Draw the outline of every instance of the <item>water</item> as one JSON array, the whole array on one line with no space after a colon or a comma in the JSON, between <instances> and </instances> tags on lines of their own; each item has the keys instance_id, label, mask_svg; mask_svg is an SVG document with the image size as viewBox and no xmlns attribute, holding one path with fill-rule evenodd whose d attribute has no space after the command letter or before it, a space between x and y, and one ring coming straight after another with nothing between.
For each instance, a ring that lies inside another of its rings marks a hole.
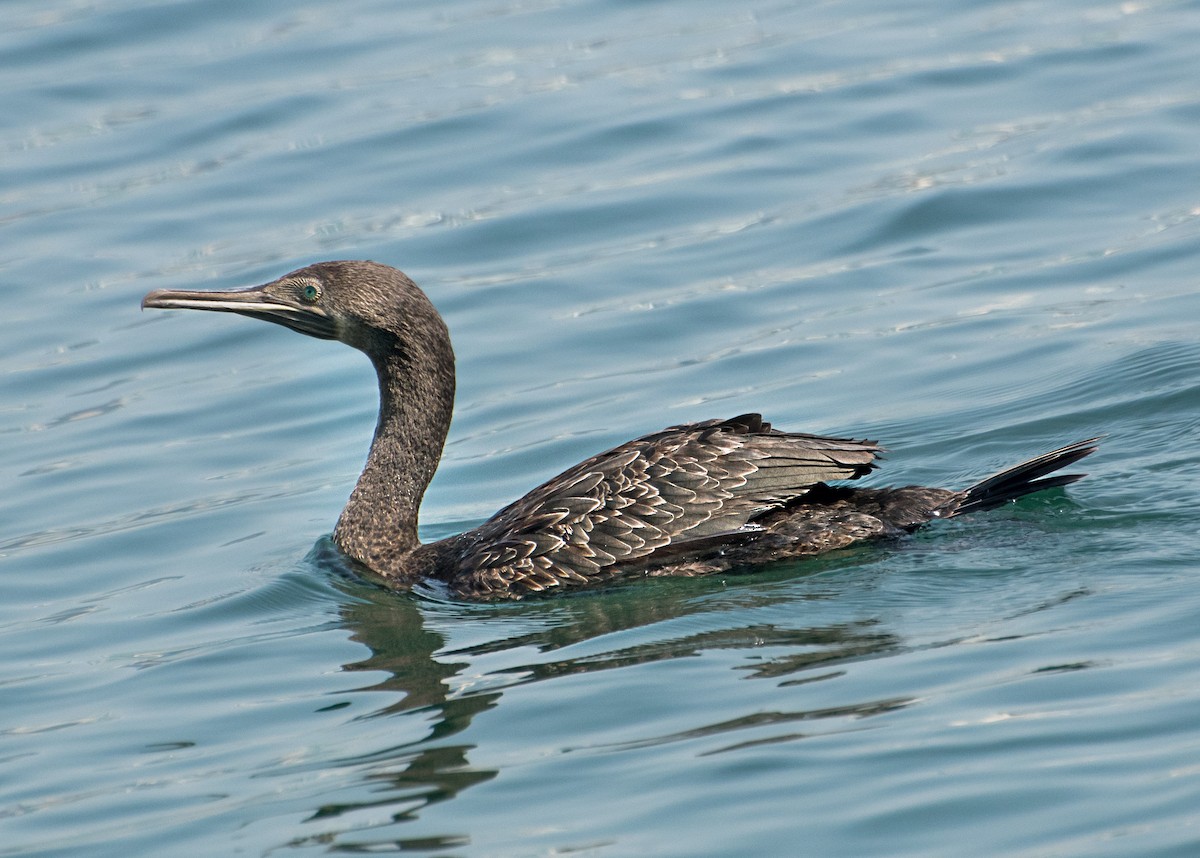
<instances>
[{"instance_id":1,"label":"water","mask_svg":"<svg viewBox=\"0 0 1200 858\"><path fill-rule=\"evenodd\" d=\"M0 855L303 855L404 852L437 855L1198 855L1200 599L1197 535L1200 409L1199 59L1200 7L1193 3L822 4L476 0L431 3L12 2L0 38L0 295L0 435ZM137 311L150 288L247 286L323 258L375 258L408 270L448 318L459 359L458 409L445 459L423 509L427 539L470 527L544 478L602 448L672 423L761 409L778 426L881 438L892 450L876 482L958 485L1061 443L1105 432L1087 481L911 538L741 577L644 583L554 600L487 606L384 593L345 575L326 538L364 458L376 401L369 366L351 350L232 316Z\"/></svg>"}]
</instances>

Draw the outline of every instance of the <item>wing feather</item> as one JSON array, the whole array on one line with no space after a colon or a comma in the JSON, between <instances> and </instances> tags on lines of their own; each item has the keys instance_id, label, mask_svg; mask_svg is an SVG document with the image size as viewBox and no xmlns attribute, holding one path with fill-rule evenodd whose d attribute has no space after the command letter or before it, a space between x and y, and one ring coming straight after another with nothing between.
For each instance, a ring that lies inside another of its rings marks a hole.
<instances>
[{"instance_id":1,"label":"wing feather","mask_svg":"<svg viewBox=\"0 0 1200 858\"><path fill-rule=\"evenodd\" d=\"M654 568L656 551L676 563L682 554L718 551L724 541L743 539L755 529L750 519L795 500L822 482L857 478L872 470L880 448L875 442L779 432L754 413L729 419L679 425L634 440L586 460L531 491L465 536L468 547L460 556L457 571L471 583L466 589L474 594L538 592L548 588L606 580L625 567Z\"/></svg>"}]
</instances>

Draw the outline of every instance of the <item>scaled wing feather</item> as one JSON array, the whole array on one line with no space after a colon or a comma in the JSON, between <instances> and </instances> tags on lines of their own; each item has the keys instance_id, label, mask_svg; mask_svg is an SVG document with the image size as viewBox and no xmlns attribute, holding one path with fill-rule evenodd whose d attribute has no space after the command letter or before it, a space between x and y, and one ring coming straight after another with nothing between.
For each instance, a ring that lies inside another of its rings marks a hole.
<instances>
[{"instance_id":1,"label":"scaled wing feather","mask_svg":"<svg viewBox=\"0 0 1200 858\"><path fill-rule=\"evenodd\" d=\"M871 470L880 448L873 442L778 432L756 415L742 415L733 419L680 425L635 440L588 459L530 492L470 533L471 547L460 557L459 568L470 577L478 596L502 592L534 592L565 584L604 580L615 573L615 564L655 566L655 552L671 546L693 545L696 551L717 551L726 535L731 540L753 531L752 517L797 500L820 482L858 478ZM663 551L678 563L679 550Z\"/></svg>"}]
</instances>

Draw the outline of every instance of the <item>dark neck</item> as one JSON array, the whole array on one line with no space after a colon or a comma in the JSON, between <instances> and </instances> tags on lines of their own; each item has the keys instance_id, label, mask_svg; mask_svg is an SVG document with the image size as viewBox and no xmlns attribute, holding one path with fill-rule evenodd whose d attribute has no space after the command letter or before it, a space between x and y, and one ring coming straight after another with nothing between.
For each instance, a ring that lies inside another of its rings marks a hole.
<instances>
[{"instance_id":1,"label":"dark neck","mask_svg":"<svg viewBox=\"0 0 1200 858\"><path fill-rule=\"evenodd\" d=\"M419 506L437 468L451 420L455 387L453 354L447 337L435 350L409 354L397 350L381 357L373 357L380 387L380 410L377 426L364 469L335 528L334 540L344 552L384 576L402 579L413 577L408 558L420 544L417 535Z\"/></svg>"}]
</instances>

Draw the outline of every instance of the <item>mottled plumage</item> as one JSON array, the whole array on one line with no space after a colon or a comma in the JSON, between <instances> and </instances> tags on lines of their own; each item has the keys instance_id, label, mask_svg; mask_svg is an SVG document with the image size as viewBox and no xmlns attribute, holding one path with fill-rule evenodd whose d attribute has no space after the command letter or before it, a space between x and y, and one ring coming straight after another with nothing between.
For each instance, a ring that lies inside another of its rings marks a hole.
<instances>
[{"instance_id":1,"label":"mottled plumage","mask_svg":"<svg viewBox=\"0 0 1200 858\"><path fill-rule=\"evenodd\" d=\"M442 580L459 596L481 599L506 598L589 585L619 577L707 574L842 548L860 540L909 532L930 520L993 507L1027 493L1072 482L1082 475L1045 476L1093 452L1095 439L1073 444L1018 465L960 492L933 488L862 489L827 485L831 481L854 480L876 468L877 443L778 431L756 414L675 426L626 443L576 465L528 493L470 532L426 545L418 542L417 519L420 502L440 459L453 408L454 358L445 324L421 290L400 271L371 262L325 262L304 268L263 286L232 292L155 291L145 297L142 306L230 311L279 323L315 337L341 340L367 353L377 370L381 395L380 416L366 465L333 534L339 548L396 587L409 586L421 577Z\"/></svg>"},{"instance_id":2,"label":"mottled plumage","mask_svg":"<svg viewBox=\"0 0 1200 858\"><path fill-rule=\"evenodd\" d=\"M585 584L636 571L666 573L673 565L694 560L764 532L755 520L827 480L853 479L870 471L879 448L875 443L778 432L754 413L731 419L675 426L627 443L585 461L535 489L468 534L450 573L459 588L483 597L515 590L539 591L567 584ZM688 572L679 567L676 574L698 574L698 569Z\"/></svg>"}]
</instances>

